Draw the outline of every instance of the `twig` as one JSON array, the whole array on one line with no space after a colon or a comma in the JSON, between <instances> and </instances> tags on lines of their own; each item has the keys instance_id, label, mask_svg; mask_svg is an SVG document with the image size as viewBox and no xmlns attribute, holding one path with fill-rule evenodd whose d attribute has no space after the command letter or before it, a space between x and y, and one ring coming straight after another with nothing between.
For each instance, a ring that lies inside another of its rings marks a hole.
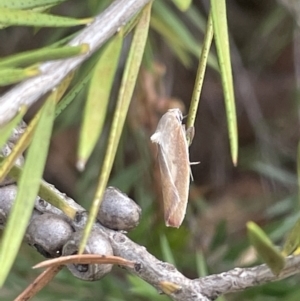
<instances>
[{"instance_id":1,"label":"twig","mask_svg":"<svg viewBox=\"0 0 300 301\"><path fill-rule=\"evenodd\" d=\"M153 285L160 293L167 292L174 301L210 301L215 300L218 296L232 292L241 291L248 288L283 279L294 275L300 272L300 256L291 256L286 259L286 265L279 275L275 276L265 264L250 268L238 268L222 273L208 276L192 280L187 278L178 271L173 265L161 261L157 259L147 251L145 247L139 245L132 241L124 234L120 232L108 229L97 223L93 226L109 239L115 256L119 256L127 260L135 262L134 267L126 267L124 268ZM85 215L82 221L72 221L72 226L78 230L83 229L87 218ZM5 204L4 199L2 203Z\"/></svg>"},{"instance_id":2,"label":"twig","mask_svg":"<svg viewBox=\"0 0 300 301\"><path fill-rule=\"evenodd\" d=\"M27 301L29 300L35 295L45 286L51 281L62 268L62 266L53 266L55 267L50 267L48 268L44 271L16 298L15 297L14 301Z\"/></svg>"},{"instance_id":3,"label":"twig","mask_svg":"<svg viewBox=\"0 0 300 301\"><path fill-rule=\"evenodd\" d=\"M290 256L286 258L286 262L285 266L279 275L274 275L267 265L265 264L249 268L236 268L232 270L222 273L208 276L198 279L194 280L195 285L205 288L205 294L213 300L220 295L244 290L249 288L272 282L278 281L294 275L300 273L300 256L299 255L295 256Z\"/></svg>"},{"instance_id":4,"label":"twig","mask_svg":"<svg viewBox=\"0 0 300 301\"><path fill-rule=\"evenodd\" d=\"M285 266L279 275L274 275L269 268L265 264L249 268L235 268L229 271L192 280L187 278L183 275L171 264L160 261L148 252L145 247L139 245L129 239L124 233L109 229L96 222L93 227L109 240L114 255L134 263L134 265L125 267L124 268L141 278L153 286L161 293L167 293L174 301L211 301L216 299L220 295L244 290L248 288L283 279L294 275L300 273L300 256L291 256L287 257ZM37 200L33 215L38 216L45 214L51 214L64 220L76 231L81 231L85 226L89 214L76 202L52 187L53 191L61 196L68 203L76 207L77 211L76 218L72 220L63 214L63 212L45 201L43 207L39 199ZM17 188L15 184L0 187L0 228L4 228L6 219L16 195ZM64 235L60 235L61 228L56 228L56 245L64 245L63 239ZM45 219L41 219L44 233L49 233L46 227L50 228L51 219ZM25 237L30 244L33 245L34 233ZM46 237L47 241L44 245L52 248L52 242ZM38 224L36 229L41 229Z\"/></svg>"},{"instance_id":5,"label":"twig","mask_svg":"<svg viewBox=\"0 0 300 301\"><path fill-rule=\"evenodd\" d=\"M95 18L94 22L86 26L75 38L70 41L69 45L75 46L85 43L89 45L90 51L80 56L62 60L47 62L41 64L40 69L42 74L33 78L27 80L14 87L0 98L0 125L4 124L14 117L22 105L29 107L43 95L48 92L60 83L65 76L71 71L75 69L105 43L113 34L117 32L119 28L125 24L151 0L116 0L102 13Z\"/></svg>"}]
</instances>

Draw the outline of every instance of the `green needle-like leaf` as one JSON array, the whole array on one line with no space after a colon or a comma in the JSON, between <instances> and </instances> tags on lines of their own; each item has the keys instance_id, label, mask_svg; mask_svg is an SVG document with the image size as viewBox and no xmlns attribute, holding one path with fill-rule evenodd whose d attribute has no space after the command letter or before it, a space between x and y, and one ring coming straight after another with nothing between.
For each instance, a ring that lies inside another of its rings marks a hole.
<instances>
[{"instance_id":1,"label":"green needle-like leaf","mask_svg":"<svg viewBox=\"0 0 300 301\"><path fill-rule=\"evenodd\" d=\"M200 99L200 96L202 89L207 62L208 57L211 44L213 36L213 28L211 14L209 14L209 17L207 23L207 27L205 35L202 49L197 72L193 93L188 116L187 124L187 128L193 127L195 121L199 103Z\"/></svg>"},{"instance_id":2,"label":"green needle-like leaf","mask_svg":"<svg viewBox=\"0 0 300 301\"><path fill-rule=\"evenodd\" d=\"M39 115L36 115L29 124L26 128L23 134L19 139L12 150L10 154L1 162L0 167L0 182L3 181L6 176L11 169L14 165L18 157L21 156L30 143L36 126L39 120Z\"/></svg>"},{"instance_id":3,"label":"green needle-like leaf","mask_svg":"<svg viewBox=\"0 0 300 301\"><path fill-rule=\"evenodd\" d=\"M10 136L12 132L12 131L20 122L26 111L26 107L24 105L20 110L18 114L9 122L0 128L0 150L2 147L6 142Z\"/></svg>"},{"instance_id":4,"label":"green needle-like leaf","mask_svg":"<svg viewBox=\"0 0 300 301\"><path fill-rule=\"evenodd\" d=\"M0 86L4 86L19 82L28 78L38 75L41 71L36 67L32 67L24 69L18 68L1 68L0 71Z\"/></svg>"},{"instance_id":5,"label":"green needle-like leaf","mask_svg":"<svg viewBox=\"0 0 300 301\"><path fill-rule=\"evenodd\" d=\"M45 104L39 113L40 117L36 127L30 147L29 147L23 171L18 183L18 190L16 199L11 210L0 247L0 267L0 286L1 288L6 278L18 252L20 246L33 210L35 199L38 193L40 182L43 172L48 150L54 117L56 97L56 92L53 93L47 100Z\"/></svg>"},{"instance_id":6,"label":"green needle-like leaf","mask_svg":"<svg viewBox=\"0 0 300 301\"><path fill-rule=\"evenodd\" d=\"M81 79L79 81L62 99L58 104L56 108L55 115L55 117L58 117L63 111L74 99L78 94L84 87L88 82L89 81L91 76L91 72L89 72Z\"/></svg>"},{"instance_id":7,"label":"green needle-like leaf","mask_svg":"<svg viewBox=\"0 0 300 301\"><path fill-rule=\"evenodd\" d=\"M289 233L289 234L284 244L283 251L283 255L286 256L287 256L293 253L296 249L300 247L300 218L293 227Z\"/></svg>"},{"instance_id":8,"label":"green needle-like leaf","mask_svg":"<svg viewBox=\"0 0 300 301\"><path fill-rule=\"evenodd\" d=\"M176 266L176 263L173 255L172 250L166 236L165 235L161 235L160 238L160 243L162 251L163 259L165 261Z\"/></svg>"},{"instance_id":9,"label":"green needle-like leaf","mask_svg":"<svg viewBox=\"0 0 300 301\"><path fill-rule=\"evenodd\" d=\"M237 164L238 156L238 138L237 121L235 103L232 74L231 66L230 53L228 32L226 12L226 0L211 0L211 10L213 22L215 40L218 56L221 73L222 83L224 92L226 112L230 143L232 161L235 166Z\"/></svg>"},{"instance_id":10,"label":"green needle-like leaf","mask_svg":"<svg viewBox=\"0 0 300 301\"><path fill-rule=\"evenodd\" d=\"M284 266L285 262L285 258L273 244L267 236L260 227L253 222L247 222L248 235L251 245L253 245L256 250L258 254L269 267L275 275L278 275Z\"/></svg>"},{"instance_id":11,"label":"green needle-like leaf","mask_svg":"<svg viewBox=\"0 0 300 301\"><path fill-rule=\"evenodd\" d=\"M144 7L141 17L135 29L131 46L125 68L119 93L117 104L108 140L108 144L96 192L85 229L79 249L79 254L83 252L85 246L101 203L104 191L106 187L111 171L116 153L119 142L124 125L130 103L138 74L143 55L148 33L151 11L152 1Z\"/></svg>"},{"instance_id":12,"label":"green needle-like leaf","mask_svg":"<svg viewBox=\"0 0 300 301\"><path fill-rule=\"evenodd\" d=\"M39 115L37 114L31 121L25 130L23 134L17 142L9 155L1 162L0 167L0 183L4 179L14 165L18 157L23 153L30 143L37 123L39 120ZM70 72L56 88L55 97L57 102L61 98L65 91L68 87L73 77L74 72Z\"/></svg>"},{"instance_id":13,"label":"green needle-like leaf","mask_svg":"<svg viewBox=\"0 0 300 301\"><path fill-rule=\"evenodd\" d=\"M20 1L4 0L0 0L0 7L6 8L21 9L30 9L34 8L47 6L49 5L51 6L59 4L66 1L67 0L24 0Z\"/></svg>"},{"instance_id":14,"label":"green needle-like leaf","mask_svg":"<svg viewBox=\"0 0 300 301\"><path fill-rule=\"evenodd\" d=\"M205 257L202 251L200 249L196 254L196 261L197 273L198 277L202 277L207 276L207 265L205 259Z\"/></svg>"},{"instance_id":15,"label":"green needle-like leaf","mask_svg":"<svg viewBox=\"0 0 300 301\"><path fill-rule=\"evenodd\" d=\"M67 27L80 25L85 24L92 22L93 18L85 19L77 19L66 17L57 16L41 13L30 11L25 11L8 8L0 8L0 23L4 25L19 25L30 26L53 27Z\"/></svg>"},{"instance_id":16,"label":"green needle-like leaf","mask_svg":"<svg viewBox=\"0 0 300 301\"><path fill-rule=\"evenodd\" d=\"M190 6L192 2L192 0L173 0L174 4L182 11L187 11L185 10L189 9Z\"/></svg>"},{"instance_id":17,"label":"green needle-like leaf","mask_svg":"<svg viewBox=\"0 0 300 301\"><path fill-rule=\"evenodd\" d=\"M107 44L100 57L95 67L90 84L87 101L85 107L83 122L81 129L79 143L77 168L82 171L85 167L85 165L93 150L102 131L105 119L111 91L115 76L122 47L123 39L122 33L121 32L116 36Z\"/></svg>"},{"instance_id":18,"label":"green needle-like leaf","mask_svg":"<svg viewBox=\"0 0 300 301\"><path fill-rule=\"evenodd\" d=\"M152 16L151 17L151 28L159 33L166 41L170 45L172 45L171 49L176 55L184 66L189 66L191 63L191 59L190 54L187 48L188 46L180 39L178 39L178 36L175 30L168 25L165 21L165 20L154 15Z\"/></svg>"},{"instance_id":19,"label":"green needle-like leaf","mask_svg":"<svg viewBox=\"0 0 300 301\"><path fill-rule=\"evenodd\" d=\"M297 175L298 191L298 203L300 206L300 142L298 142L297 153Z\"/></svg>"},{"instance_id":20,"label":"green needle-like leaf","mask_svg":"<svg viewBox=\"0 0 300 301\"><path fill-rule=\"evenodd\" d=\"M40 62L51 60L56 60L70 57L82 54L88 52L89 48L87 44L85 44L78 46L67 46L56 48L49 48L49 47L36 50L32 51L28 51L18 54L12 55L8 57L0 59L0 68L10 67L19 67L28 66Z\"/></svg>"}]
</instances>

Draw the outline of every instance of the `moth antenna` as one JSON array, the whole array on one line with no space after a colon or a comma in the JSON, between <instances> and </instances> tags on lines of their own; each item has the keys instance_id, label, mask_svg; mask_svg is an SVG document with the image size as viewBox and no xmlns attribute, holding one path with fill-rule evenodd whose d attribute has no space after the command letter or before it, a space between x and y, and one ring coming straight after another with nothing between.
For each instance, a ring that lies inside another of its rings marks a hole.
<instances>
[{"instance_id":1,"label":"moth antenna","mask_svg":"<svg viewBox=\"0 0 300 301\"><path fill-rule=\"evenodd\" d=\"M196 165L202 163L200 161L198 162L190 162L189 165ZM191 181L194 181L194 179L191 168L190 169L190 175Z\"/></svg>"},{"instance_id":2,"label":"moth antenna","mask_svg":"<svg viewBox=\"0 0 300 301\"><path fill-rule=\"evenodd\" d=\"M190 169L190 177L192 182L194 182L194 179L191 168Z\"/></svg>"}]
</instances>

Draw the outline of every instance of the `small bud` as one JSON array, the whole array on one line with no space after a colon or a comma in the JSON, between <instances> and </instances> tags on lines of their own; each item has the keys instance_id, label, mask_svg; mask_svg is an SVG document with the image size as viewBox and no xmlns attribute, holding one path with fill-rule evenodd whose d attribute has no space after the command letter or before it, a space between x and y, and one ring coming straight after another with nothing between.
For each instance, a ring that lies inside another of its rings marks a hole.
<instances>
[{"instance_id":1,"label":"small bud","mask_svg":"<svg viewBox=\"0 0 300 301\"><path fill-rule=\"evenodd\" d=\"M138 225L140 219L141 213L141 208L131 199L127 195L123 193L115 187L108 187L105 192L97 217L100 223L106 227L115 230L121 230L128 231L134 228Z\"/></svg>"},{"instance_id":2,"label":"small bud","mask_svg":"<svg viewBox=\"0 0 300 301\"><path fill-rule=\"evenodd\" d=\"M66 266L71 272L74 276L80 279L88 281L93 281L98 280L103 277L112 270L112 264L70 264ZM113 255L113 251L109 241L105 236L95 229L91 233L86 246L84 250L84 254L95 254L111 256ZM82 232L80 231L78 232L74 232L72 236L69 240L64 246L62 252L64 256L77 254L80 242L82 236Z\"/></svg>"},{"instance_id":3,"label":"small bud","mask_svg":"<svg viewBox=\"0 0 300 301\"><path fill-rule=\"evenodd\" d=\"M61 255L62 247L68 240L71 236L73 232L72 228L67 221L63 218L52 214L47 213L35 217L32 219L27 229L26 236L27 241L29 245L33 246L44 256L48 258L58 257Z\"/></svg>"},{"instance_id":4,"label":"small bud","mask_svg":"<svg viewBox=\"0 0 300 301\"><path fill-rule=\"evenodd\" d=\"M15 185L7 185L9 186L0 187L0 226L4 226L6 222L7 218L17 194L17 186Z\"/></svg>"}]
</instances>

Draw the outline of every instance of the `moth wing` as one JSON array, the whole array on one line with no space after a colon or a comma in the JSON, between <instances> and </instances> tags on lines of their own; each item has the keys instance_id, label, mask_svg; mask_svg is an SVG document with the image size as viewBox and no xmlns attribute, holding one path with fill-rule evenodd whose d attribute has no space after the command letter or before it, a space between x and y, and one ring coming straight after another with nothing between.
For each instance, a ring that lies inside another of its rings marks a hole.
<instances>
[{"instance_id":1,"label":"moth wing","mask_svg":"<svg viewBox=\"0 0 300 301\"><path fill-rule=\"evenodd\" d=\"M188 200L189 189L190 179L190 170L188 148L187 142L184 130L181 124L177 131L173 132L176 143L175 147L166 150L168 155L169 160L168 164L172 166L171 176L179 198L178 199L170 212L169 220L169 224L175 227L179 227L183 221L186 211Z\"/></svg>"},{"instance_id":2,"label":"moth wing","mask_svg":"<svg viewBox=\"0 0 300 301\"><path fill-rule=\"evenodd\" d=\"M170 218L170 217L173 213L174 209L180 201L180 198L178 194L177 189L174 184L174 183L166 157L162 147L159 144L158 151L158 158L161 177L161 182L163 198L164 208L164 217L166 225L167 226L174 226L172 227L176 226L169 222Z\"/></svg>"},{"instance_id":3,"label":"moth wing","mask_svg":"<svg viewBox=\"0 0 300 301\"><path fill-rule=\"evenodd\" d=\"M178 227L180 226L184 218L186 210L188 198L190 169L189 162L188 148L185 131L178 116L178 111L169 111L161 118L156 131L151 137L151 141L158 144L158 157L161 176L162 188L164 203L164 208L165 222L167 226Z\"/></svg>"},{"instance_id":4,"label":"moth wing","mask_svg":"<svg viewBox=\"0 0 300 301\"><path fill-rule=\"evenodd\" d=\"M161 133L156 131L150 138L153 143L155 143L160 144L161 138Z\"/></svg>"}]
</instances>

